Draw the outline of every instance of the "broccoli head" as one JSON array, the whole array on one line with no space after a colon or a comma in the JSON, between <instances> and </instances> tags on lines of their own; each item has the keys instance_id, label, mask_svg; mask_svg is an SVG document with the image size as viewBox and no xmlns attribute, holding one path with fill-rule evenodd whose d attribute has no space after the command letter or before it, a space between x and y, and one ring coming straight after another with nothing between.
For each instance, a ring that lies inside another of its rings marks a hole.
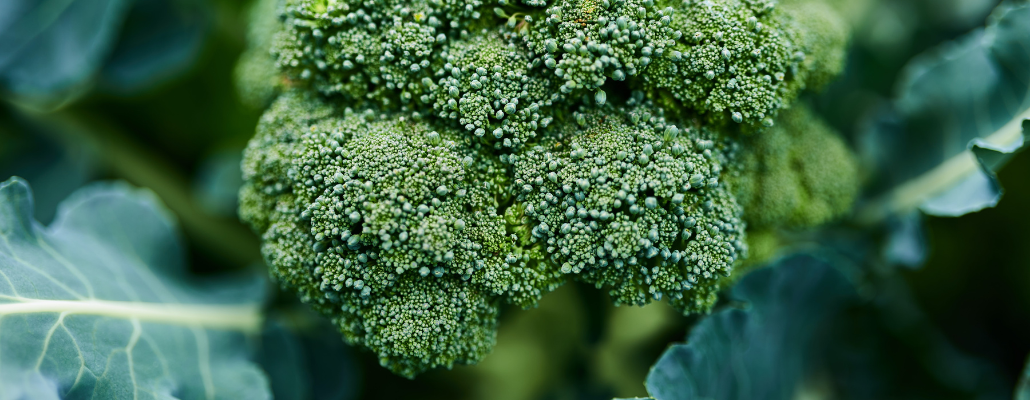
<instances>
[{"instance_id":1,"label":"broccoli head","mask_svg":"<svg viewBox=\"0 0 1030 400\"><path fill-rule=\"evenodd\" d=\"M640 305L663 299L687 314L709 312L719 290L748 255L746 229L750 226L802 227L821 223L846 211L854 197L855 165L844 144L804 110L783 112L803 89L822 86L840 71L846 37L833 10L814 0L496 0L261 0L254 10L250 45L236 72L243 94L257 104L279 94L265 112L245 152L239 214L262 238L262 251L275 280L334 321L347 340L370 348L392 371L409 377L431 368L478 361L494 343L499 306L506 304L527 308L570 278L605 289L616 304Z\"/></svg>"}]
</instances>

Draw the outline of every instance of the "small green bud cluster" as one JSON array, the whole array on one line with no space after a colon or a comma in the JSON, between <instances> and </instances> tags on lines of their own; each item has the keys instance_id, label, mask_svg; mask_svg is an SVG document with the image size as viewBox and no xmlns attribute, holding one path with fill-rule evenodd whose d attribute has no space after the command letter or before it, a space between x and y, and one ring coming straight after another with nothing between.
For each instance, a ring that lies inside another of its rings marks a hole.
<instances>
[{"instance_id":1,"label":"small green bud cluster","mask_svg":"<svg viewBox=\"0 0 1030 400\"><path fill-rule=\"evenodd\" d=\"M415 118L432 115L449 121L473 135L495 143L496 148L517 148L529 141L558 114L584 99L586 103L603 104L609 95L602 86L611 80L644 90L669 109L685 108L713 122L733 121L750 125L771 125L779 109L787 107L804 87L820 85L840 71L846 38L839 17L829 8L810 0L793 0L782 6L773 1L730 0L678 1L632 0L572 0L538 1L517 5L507 2L491 9L479 2L420 0L404 3L392 1L354 1L288 0L282 11L284 29L276 33L271 50L276 62L292 81L310 86L324 95L339 96L352 103L369 102L384 110L396 110Z\"/></svg>"},{"instance_id":2,"label":"small green bud cluster","mask_svg":"<svg viewBox=\"0 0 1030 400\"><path fill-rule=\"evenodd\" d=\"M666 297L676 306L686 312L703 312L711 306L718 277L730 275L736 261L747 254L740 208L719 178L724 160L722 146L693 127L680 127L664 119L660 109L635 104L631 99L628 109L613 113L605 109L589 111L583 117L584 127L569 135L566 143L541 143L521 155L508 157L515 171L514 190L518 207L509 208L523 224L524 241L540 248L563 274L572 274L599 287L606 287L616 304L642 305Z\"/></svg>"}]
</instances>

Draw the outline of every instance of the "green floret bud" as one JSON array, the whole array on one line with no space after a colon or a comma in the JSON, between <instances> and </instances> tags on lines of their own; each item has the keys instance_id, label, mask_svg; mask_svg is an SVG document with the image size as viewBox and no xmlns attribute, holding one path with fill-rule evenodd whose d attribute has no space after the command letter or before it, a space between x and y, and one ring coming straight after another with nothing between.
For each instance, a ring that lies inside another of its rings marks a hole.
<instances>
[{"instance_id":1,"label":"green floret bud","mask_svg":"<svg viewBox=\"0 0 1030 400\"><path fill-rule=\"evenodd\" d=\"M600 0L558 0L542 14L543 22L532 25L525 37L526 45L537 54L542 54L545 63L556 77L564 82L561 87L562 93L572 93L579 90L594 91L603 85L609 78L619 81L644 73L652 60L669 55L665 52L675 43L674 39L681 34L669 25L674 11L672 7L661 9L651 0L624 0L620 1Z\"/></svg>"},{"instance_id":2,"label":"green floret bud","mask_svg":"<svg viewBox=\"0 0 1030 400\"><path fill-rule=\"evenodd\" d=\"M782 113L775 126L762 133L743 140L739 159L731 163L740 171L727 177L745 211L745 219L755 228L781 227L796 228L814 227L831 221L849 212L859 190L859 171L856 157L839 135L803 105L798 105Z\"/></svg>"},{"instance_id":3,"label":"green floret bud","mask_svg":"<svg viewBox=\"0 0 1030 400\"><path fill-rule=\"evenodd\" d=\"M242 168L243 185L240 192L240 218L258 233L266 231L272 219L279 219L270 210L277 210L280 195L292 193L293 178L299 173L293 166L294 153L299 150L299 144L303 135L313 128L320 131L337 131L347 126L343 121L330 117L344 113L341 109L315 96L291 90L279 97L262 116L258 124L256 133L246 148Z\"/></svg>"},{"instance_id":4,"label":"green floret bud","mask_svg":"<svg viewBox=\"0 0 1030 400\"><path fill-rule=\"evenodd\" d=\"M253 3L247 13L247 17L249 22L247 32L247 47L241 56L234 70L234 77L238 95L242 102L251 108L264 108L272 101L277 93L284 88L283 76L277 68L275 59L270 55L268 50L281 26L278 19L278 7L281 0L260 0Z\"/></svg>"},{"instance_id":5,"label":"green floret bud","mask_svg":"<svg viewBox=\"0 0 1030 400\"><path fill-rule=\"evenodd\" d=\"M368 110L334 110L317 99L290 92L266 113L244 160L247 182L242 196L241 217L263 235L263 252L275 278L336 321L346 338L378 353L386 367L408 377L430 368L477 361L493 346L498 303L504 302L531 308L542 295L556 288L563 277L534 254L514 247L497 207L509 185L503 165L489 154L461 140L465 137L451 130L430 130L426 124Z\"/></svg>"},{"instance_id":6,"label":"green floret bud","mask_svg":"<svg viewBox=\"0 0 1030 400\"><path fill-rule=\"evenodd\" d=\"M465 41L455 42L443 55L448 62L443 68L450 71L435 82L425 97L426 102L432 106L432 112L441 119L456 122L468 135L494 142L497 148L518 148L534 138L547 124L544 117L552 113L551 106L562 98L558 90L558 80L537 75L532 71L540 69L539 60L535 60L523 49L510 45L500 34L485 34Z\"/></svg>"},{"instance_id":7,"label":"green floret bud","mask_svg":"<svg viewBox=\"0 0 1030 400\"><path fill-rule=\"evenodd\" d=\"M684 33L666 53L672 56L657 58L643 76L644 86L652 96L671 109L682 104L705 115L709 121L719 124L729 122L769 126L780 109L788 107L804 88L821 86L840 71L846 42L846 31L838 27L843 23L833 10L819 6L817 12L809 9L813 4L782 6L770 1L706 0L683 3L682 11L673 14L670 28Z\"/></svg>"},{"instance_id":8,"label":"green floret bud","mask_svg":"<svg viewBox=\"0 0 1030 400\"><path fill-rule=\"evenodd\" d=\"M340 96L354 103L369 102L384 110L398 110L406 114L438 117L465 129L469 135L494 143L496 147L518 148L548 124L542 121L553 101L559 100L558 82L530 71L545 68L524 47L514 46L513 41L498 30L471 35L458 22L481 17L474 2L452 9L419 2L387 11L380 6L371 9L338 7L332 12L315 12L316 3L304 0L289 2L284 13L286 29L277 35L272 50L278 64L293 80L310 86L325 96Z\"/></svg>"},{"instance_id":9,"label":"green floret bud","mask_svg":"<svg viewBox=\"0 0 1030 400\"><path fill-rule=\"evenodd\" d=\"M495 299L470 286L459 278L446 276L432 279L402 279L377 295L359 298L351 294L342 309L333 320L340 326L348 340L366 345L378 354L381 365L403 376L412 377L430 367L442 366L450 369L453 365L475 363L489 352L495 343L498 307Z\"/></svg>"},{"instance_id":10,"label":"green floret bud","mask_svg":"<svg viewBox=\"0 0 1030 400\"><path fill-rule=\"evenodd\" d=\"M281 14L284 28L276 37L271 50L276 57L278 65L294 80L308 84L324 95L341 95L353 101L372 101L381 107L398 108L425 89L423 79L433 79L446 60L439 53L450 41L461 36L470 21L480 18L479 1L341 1L329 6L318 0L287 0Z\"/></svg>"},{"instance_id":11,"label":"green floret bud","mask_svg":"<svg viewBox=\"0 0 1030 400\"><path fill-rule=\"evenodd\" d=\"M583 129L568 128L563 140L531 147L524 154L510 157L515 176L512 191L523 215L508 220L524 221L521 230L525 242L541 248L562 273L575 274L582 280L608 289L614 303L638 305L665 298L685 313L706 312L714 302L719 277L729 275L738 259L747 255L741 211L726 187L719 182L722 159L721 148L712 139L698 135L696 129L682 129L665 120L660 109L641 105L626 109L603 108L582 114Z\"/></svg>"}]
</instances>

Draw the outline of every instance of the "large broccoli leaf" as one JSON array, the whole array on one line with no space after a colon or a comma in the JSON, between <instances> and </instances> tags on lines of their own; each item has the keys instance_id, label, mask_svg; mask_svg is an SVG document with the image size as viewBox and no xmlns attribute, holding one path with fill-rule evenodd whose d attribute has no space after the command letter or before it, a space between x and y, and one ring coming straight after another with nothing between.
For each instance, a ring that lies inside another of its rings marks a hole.
<instances>
[{"instance_id":1,"label":"large broccoli leaf","mask_svg":"<svg viewBox=\"0 0 1030 400\"><path fill-rule=\"evenodd\" d=\"M653 367L646 381L648 391L656 400L714 399L790 399L806 368L807 354L815 348L814 343L819 336L820 327L852 292L851 286L840 273L820 259L807 255L798 255L783 260L774 267L757 271L746 276L733 291L733 297L746 302L750 310L731 309L718 312L706 318L692 330L686 343L670 347Z\"/></svg>"},{"instance_id":2,"label":"large broccoli leaf","mask_svg":"<svg viewBox=\"0 0 1030 400\"><path fill-rule=\"evenodd\" d=\"M62 105L88 90L95 76L102 75L105 87L123 93L140 90L185 69L199 49L208 24L206 3L194 0L7 0L0 3L0 89L5 96L34 107L47 109Z\"/></svg>"},{"instance_id":3,"label":"large broccoli leaf","mask_svg":"<svg viewBox=\"0 0 1030 400\"><path fill-rule=\"evenodd\" d=\"M131 3L127 0L108 0L86 1L64 0L11 0L0 3L0 88L19 97L28 97L41 102L51 102L61 100L55 93L65 93L75 89L97 70L112 48L122 21Z\"/></svg>"},{"instance_id":4,"label":"large broccoli leaf","mask_svg":"<svg viewBox=\"0 0 1030 400\"><path fill-rule=\"evenodd\" d=\"M0 184L0 398L207 398L269 398L268 383L259 368L249 360L244 333L260 331L259 303L264 293L261 279L210 282L201 286L187 281L183 251L173 218L149 192L130 188L124 184L99 184L79 190L61 205L54 223L45 228L32 219L32 195L25 181L17 177Z\"/></svg>"},{"instance_id":5,"label":"large broccoli leaf","mask_svg":"<svg viewBox=\"0 0 1030 400\"><path fill-rule=\"evenodd\" d=\"M1000 199L1002 190L993 172L1023 146L1027 127L1023 120L1030 118L1030 37L1030 4L1024 0L1005 1L993 12L985 28L974 31L954 42L940 46L914 59L906 68L900 80L898 97L891 108L880 116L866 138L867 155L879 165L882 175L877 180L887 188L878 200L871 203L861 211L859 217L867 221L878 221L897 213L919 208L926 213L939 216L957 216L994 206Z\"/></svg>"}]
</instances>

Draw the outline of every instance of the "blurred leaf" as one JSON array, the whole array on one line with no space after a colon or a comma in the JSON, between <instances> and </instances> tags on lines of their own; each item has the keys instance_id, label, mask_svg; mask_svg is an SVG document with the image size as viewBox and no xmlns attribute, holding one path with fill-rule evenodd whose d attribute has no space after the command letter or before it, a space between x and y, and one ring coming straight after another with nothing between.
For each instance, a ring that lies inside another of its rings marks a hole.
<instances>
[{"instance_id":1,"label":"blurred leaf","mask_svg":"<svg viewBox=\"0 0 1030 400\"><path fill-rule=\"evenodd\" d=\"M183 227L199 247L217 260L235 267L249 266L261 258L256 236L235 217L225 217L209 214L198 204L189 180L159 151L165 149L147 147L131 135L119 129L103 118L69 109L45 114L30 112L24 113L33 129L71 148L81 147L87 149L100 165L116 176L137 185L146 187L158 195L166 206L176 213Z\"/></svg>"},{"instance_id":2,"label":"blurred leaf","mask_svg":"<svg viewBox=\"0 0 1030 400\"><path fill-rule=\"evenodd\" d=\"M210 25L210 3L200 0L136 0L127 17L121 36L109 60L101 71L101 79L105 88L121 94L136 92L161 82L190 66L195 59Z\"/></svg>"},{"instance_id":3,"label":"blurred leaf","mask_svg":"<svg viewBox=\"0 0 1030 400\"><path fill-rule=\"evenodd\" d=\"M37 221L46 224L53 220L58 204L73 192L98 175L99 165L94 152L80 140L73 145L65 146L52 140L26 124L15 123L11 120L6 120L11 124L0 125L0 131L6 130L7 136L0 136L0 149L7 150L6 154L0 154L0 179L12 176L19 176L33 182L34 202L34 216Z\"/></svg>"},{"instance_id":4,"label":"blurred leaf","mask_svg":"<svg viewBox=\"0 0 1030 400\"><path fill-rule=\"evenodd\" d=\"M713 399L790 399L806 370L806 362L823 323L840 307L853 290L842 275L823 261L808 255L798 255L780 261L776 266L754 272L745 277L733 291L733 297L749 304L749 310L731 309L717 312L701 321L690 333L687 343L670 347L654 366L647 378L646 384L649 394L659 400Z\"/></svg>"},{"instance_id":5,"label":"blurred leaf","mask_svg":"<svg viewBox=\"0 0 1030 400\"><path fill-rule=\"evenodd\" d=\"M56 108L74 99L89 89L95 76L102 75L104 86L122 95L137 91L164 80L191 64L200 46L208 24L208 3L200 0L8 0L0 3L0 90L22 104L42 109Z\"/></svg>"},{"instance_id":6,"label":"blurred leaf","mask_svg":"<svg viewBox=\"0 0 1030 400\"><path fill-rule=\"evenodd\" d=\"M1015 400L1030 400L1030 361L1028 361L1026 368L1023 372L1022 376L1018 385L1016 389Z\"/></svg>"},{"instance_id":7,"label":"blurred leaf","mask_svg":"<svg viewBox=\"0 0 1030 400\"><path fill-rule=\"evenodd\" d=\"M1022 121L1030 116L1030 39L1030 5L1025 1L1007 1L995 10L985 28L974 31L954 42L942 45L912 60L900 79L898 96L892 107L881 113L867 140L871 158L877 161L882 173L878 180L891 190L861 211L859 218L868 222L880 221L894 214L917 208L931 215L957 216L994 206L1003 192L993 172L1023 146L1025 131Z\"/></svg>"},{"instance_id":8,"label":"blurred leaf","mask_svg":"<svg viewBox=\"0 0 1030 400\"><path fill-rule=\"evenodd\" d=\"M220 152L208 157L202 161L194 180L194 193L200 206L206 211L213 215L235 217L238 201L238 192L243 183L241 167L242 157L242 149Z\"/></svg>"},{"instance_id":9,"label":"blurred leaf","mask_svg":"<svg viewBox=\"0 0 1030 400\"><path fill-rule=\"evenodd\" d=\"M837 388L838 399L867 399L922 398L926 399L957 398L989 400L1006 398L1007 389L1002 370L987 360L966 352L950 340L945 334L922 310L904 280L892 270L872 287L865 287L868 301L839 313L832 323L832 330L825 333L833 341L820 354Z\"/></svg>"},{"instance_id":10,"label":"blurred leaf","mask_svg":"<svg viewBox=\"0 0 1030 400\"><path fill-rule=\"evenodd\" d=\"M926 259L928 251L923 217L919 212L913 211L905 215L901 215L893 218L889 222L889 232L884 250L884 258L887 263L915 269L921 267Z\"/></svg>"},{"instance_id":11,"label":"blurred leaf","mask_svg":"<svg viewBox=\"0 0 1030 400\"><path fill-rule=\"evenodd\" d=\"M249 361L243 333L256 333L261 324L260 303L264 294L264 280L251 278L190 283L185 268L183 251L172 216L150 192L118 183L98 184L79 190L61 205L55 222L46 228L32 219L32 196L27 183L18 177L0 184L0 312L0 398L270 398L267 380L255 364Z\"/></svg>"},{"instance_id":12,"label":"blurred leaf","mask_svg":"<svg viewBox=\"0 0 1030 400\"><path fill-rule=\"evenodd\" d=\"M6 0L0 3L0 88L27 102L45 104L60 103L77 90L97 71L112 48L123 18L131 3L127 0Z\"/></svg>"},{"instance_id":13,"label":"blurred leaf","mask_svg":"<svg viewBox=\"0 0 1030 400\"><path fill-rule=\"evenodd\" d=\"M300 327L292 327L277 321L267 324L264 331L259 361L269 378L274 398L280 400L345 400L354 398L357 393L360 375L349 348L330 323L308 310L294 310L295 313L312 314L307 318L315 321L314 326Z\"/></svg>"}]
</instances>

